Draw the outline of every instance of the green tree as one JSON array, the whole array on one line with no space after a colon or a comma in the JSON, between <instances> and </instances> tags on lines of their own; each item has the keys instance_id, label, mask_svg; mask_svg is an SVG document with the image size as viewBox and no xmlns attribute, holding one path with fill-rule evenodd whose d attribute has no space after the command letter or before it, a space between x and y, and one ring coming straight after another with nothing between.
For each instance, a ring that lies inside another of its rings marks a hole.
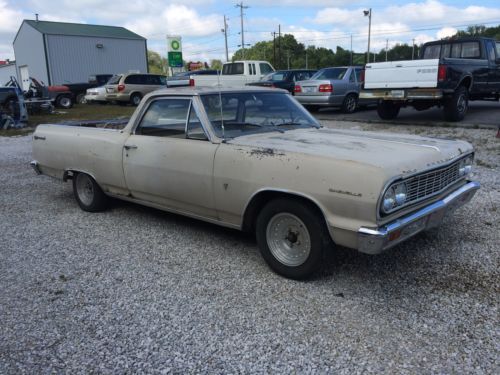
<instances>
[{"instance_id":1,"label":"green tree","mask_svg":"<svg viewBox=\"0 0 500 375\"><path fill-rule=\"evenodd\" d=\"M221 70L223 64L221 60L217 59L212 59L209 64L211 69Z\"/></svg>"},{"instance_id":2,"label":"green tree","mask_svg":"<svg viewBox=\"0 0 500 375\"><path fill-rule=\"evenodd\" d=\"M149 50L147 51L148 67L150 73L161 74L165 74L167 70L167 62L166 58L161 57L159 53Z\"/></svg>"}]
</instances>

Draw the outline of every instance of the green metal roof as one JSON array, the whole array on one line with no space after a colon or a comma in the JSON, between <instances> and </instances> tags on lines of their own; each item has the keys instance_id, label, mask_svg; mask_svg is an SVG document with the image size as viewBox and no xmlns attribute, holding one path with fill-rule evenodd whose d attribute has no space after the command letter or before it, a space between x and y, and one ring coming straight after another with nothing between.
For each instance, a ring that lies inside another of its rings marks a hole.
<instances>
[{"instance_id":1,"label":"green metal roof","mask_svg":"<svg viewBox=\"0 0 500 375\"><path fill-rule=\"evenodd\" d=\"M110 26L83 24L43 21L27 20L23 20L28 24L43 34L62 35L82 36L101 37L112 38L131 39L146 40L141 36L123 27Z\"/></svg>"}]
</instances>

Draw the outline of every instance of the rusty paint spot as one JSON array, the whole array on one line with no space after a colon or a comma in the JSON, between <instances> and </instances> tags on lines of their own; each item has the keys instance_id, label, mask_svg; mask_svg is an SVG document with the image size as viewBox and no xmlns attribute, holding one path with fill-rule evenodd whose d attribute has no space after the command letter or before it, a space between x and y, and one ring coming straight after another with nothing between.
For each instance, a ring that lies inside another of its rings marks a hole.
<instances>
[{"instance_id":1,"label":"rusty paint spot","mask_svg":"<svg viewBox=\"0 0 500 375\"><path fill-rule=\"evenodd\" d=\"M282 156L286 155L283 153L277 152L276 153L274 149L268 148L264 148L266 149L254 149L249 152L250 155L253 156Z\"/></svg>"},{"instance_id":2,"label":"rusty paint spot","mask_svg":"<svg viewBox=\"0 0 500 375\"><path fill-rule=\"evenodd\" d=\"M329 192L343 194L352 196L357 197L362 197L362 194L360 193L355 193L347 191L340 190L329 188Z\"/></svg>"}]
</instances>

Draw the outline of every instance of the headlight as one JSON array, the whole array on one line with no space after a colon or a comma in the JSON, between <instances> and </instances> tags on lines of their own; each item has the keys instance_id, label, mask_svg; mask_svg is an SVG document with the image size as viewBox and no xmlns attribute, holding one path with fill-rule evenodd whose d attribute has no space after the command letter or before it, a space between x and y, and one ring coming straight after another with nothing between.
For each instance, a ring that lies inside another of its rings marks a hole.
<instances>
[{"instance_id":1,"label":"headlight","mask_svg":"<svg viewBox=\"0 0 500 375\"><path fill-rule=\"evenodd\" d=\"M459 166L459 175L460 177L465 176L471 173L472 169L473 156L468 156L460 161Z\"/></svg>"},{"instance_id":2,"label":"headlight","mask_svg":"<svg viewBox=\"0 0 500 375\"><path fill-rule=\"evenodd\" d=\"M406 183L402 182L401 183L397 183L390 186L385 193L383 199L382 208L385 213L389 213L396 208L403 205L406 201L407 194L407 190Z\"/></svg>"}]
</instances>

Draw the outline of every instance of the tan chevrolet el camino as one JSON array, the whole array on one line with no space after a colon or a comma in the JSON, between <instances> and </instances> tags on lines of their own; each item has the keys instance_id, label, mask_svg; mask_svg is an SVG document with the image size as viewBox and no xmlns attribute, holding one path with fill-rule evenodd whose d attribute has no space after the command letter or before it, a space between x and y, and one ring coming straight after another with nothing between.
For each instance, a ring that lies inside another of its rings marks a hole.
<instances>
[{"instance_id":1,"label":"tan chevrolet el camino","mask_svg":"<svg viewBox=\"0 0 500 375\"><path fill-rule=\"evenodd\" d=\"M472 168L473 150L468 142L382 133L328 129L323 127L285 91L259 88L231 89L186 88L156 91L145 97L126 126L120 130L84 125L39 125L33 137L33 167L37 172L64 180L72 180L75 198L81 208L87 211L104 210L108 196L139 203L234 228L255 232L261 253L272 269L286 277L303 278L311 274L321 262L323 252L333 243L371 254L379 253L411 237L421 231L440 224L446 214L469 201L478 189L480 184L467 180Z\"/></svg>"}]
</instances>

